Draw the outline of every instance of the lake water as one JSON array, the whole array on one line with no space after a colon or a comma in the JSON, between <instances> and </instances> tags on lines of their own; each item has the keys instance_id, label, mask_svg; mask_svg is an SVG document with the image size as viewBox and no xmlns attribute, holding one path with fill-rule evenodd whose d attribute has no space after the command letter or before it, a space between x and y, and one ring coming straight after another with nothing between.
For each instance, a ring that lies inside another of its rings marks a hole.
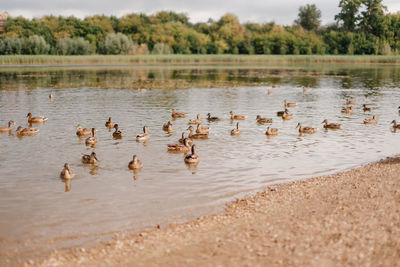
<instances>
[{"instance_id":1,"label":"lake water","mask_svg":"<svg viewBox=\"0 0 400 267\"><path fill-rule=\"evenodd\" d=\"M14 134L0 133L0 262L41 255L53 248L89 246L95 241L108 238L116 231L149 229L160 223L185 220L222 209L224 203L272 184L334 173L397 154L400 143L399 133L392 132L390 122L394 119L400 120L397 108L400 104L400 69L394 66L275 66L237 67L209 66L163 67L113 66L10 68L0 68L0 125L6 125L9 120L15 120L17 126L28 127L26 114L43 115L49 118L45 124L33 125L40 130L38 135L19 138ZM183 160L184 155L168 153L166 144L176 143L188 126L188 120L194 118L201 113L205 125L211 128L208 140L195 140L201 162L195 167L188 167ZM96 128L99 141L95 148L89 147L75 135L77 123L89 128ZM268 138L265 134L267 125L256 124L256 115L273 118L272 127L279 128L279 136ZM249 117L240 123L241 135L232 137L229 131L236 126L229 118L230 110ZM173 133L162 132L162 125L171 119L171 108L187 113L187 117L173 121ZM294 114L294 120L284 121L275 114L282 109L284 99L298 104L289 110ZM110 115L126 136L116 141L104 124ZM67 186L58 176L65 161L77 175ZM81 164L81 156L95 151L100 161L95 167ZM144 168L135 175L127 166L135 153L143 162ZM299 121L306 126L319 127L316 134L299 136L296 126ZM151 137L148 143L136 143L135 138L144 125L148 126ZM348 97L357 101L353 115L340 113ZM324 131L321 123L324 119L342 124L342 130ZM363 119L378 116L378 125L363 125ZM204 118L209 112L223 120L209 123ZM372 108L372 112L362 112L363 102ZM302 86L309 87L308 93L303 93ZM147 92L138 92L136 88L146 88ZM48 95L52 92L56 98L50 100ZM269 88L273 94L266 94Z\"/></svg>"}]
</instances>

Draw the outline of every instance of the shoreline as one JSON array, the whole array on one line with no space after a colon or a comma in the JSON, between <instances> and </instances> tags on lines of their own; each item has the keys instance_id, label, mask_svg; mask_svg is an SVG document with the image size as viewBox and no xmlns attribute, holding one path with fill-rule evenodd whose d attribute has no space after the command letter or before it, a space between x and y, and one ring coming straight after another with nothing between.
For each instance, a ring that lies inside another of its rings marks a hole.
<instances>
[{"instance_id":1,"label":"shoreline","mask_svg":"<svg viewBox=\"0 0 400 267\"><path fill-rule=\"evenodd\" d=\"M193 55L172 54L170 55L93 55L71 56L49 55L3 55L0 59L0 67L4 68L13 67L72 66L111 65L126 65L130 66L143 65L168 65L173 64L184 65L188 65L192 64L199 65L216 64L214 65L226 64L235 65L258 64L354 64L369 64L396 65L400 65L400 56L364 55L263 55L238 55L224 54L202 55L197 54Z\"/></svg>"},{"instance_id":2,"label":"shoreline","mask_svg":"<svg viewBox=\"0 0 400 267\"><path fill-rule=\"evenodd\" d=\"M174 224L154 230L116 235L111 241L98 243L95 247L84 249L72 249L68 252L56 251L36 263L32 261L25 263L40 266L104 266L137 265L142 266L167 264L196 266L200 265L262 265L266 263L273 265L292 265L323 266L352 265L376 265L393 266L400 261L400 196L400 156L395 156L356 168L335 174L268 186L266 191L253 194L227 204L225 210L216 214L206 215L184 223Z\"/></svg>"}]
</instances>

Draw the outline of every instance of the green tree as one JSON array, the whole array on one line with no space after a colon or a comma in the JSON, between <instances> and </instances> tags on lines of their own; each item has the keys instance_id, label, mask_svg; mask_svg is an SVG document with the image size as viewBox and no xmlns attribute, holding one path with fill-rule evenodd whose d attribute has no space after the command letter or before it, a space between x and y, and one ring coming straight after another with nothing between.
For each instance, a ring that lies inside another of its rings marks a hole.
<instances>
[{"instance_id":1,"label":"green tree","mask_svg":"<svg viewBox=\"0 0 400 267\"><path fill-rule=\"evenodd\" d=\"M379 37L385 33L385 12L388 8L382 4L383 0L363 0L363 4L365 10L361 12L361 19L360 26L362 31L372 34Z\"/></svg>"},{"instance_id":2,"label":"green tree","mask_svg":"<svg viewBox=\"0 0 400 267\"><path fill-rule=\"evenodd\" d=\"M339 4L340 9L341 8L340 12L336 15L335 14L335 19L342 27L345 31L354 31L357 25L360 18L358 14L360 6L361 6L362 0L341 0Z\"/></svg>"},{"instance_id":3,"label":"green tree","mask_svg":"<svg viewBox=\"0 0 400 267\"><path fill-rule=\"evenodd\" d=\"M294 22L302 26L304 29L309 30L317 30L319 27L321 22L320 17L321 19L321 11L317 8L315 4L310 5L310 4L305 5L307 6L301 6L299 9L298 19Z\"/></svg>"}]
</instances>

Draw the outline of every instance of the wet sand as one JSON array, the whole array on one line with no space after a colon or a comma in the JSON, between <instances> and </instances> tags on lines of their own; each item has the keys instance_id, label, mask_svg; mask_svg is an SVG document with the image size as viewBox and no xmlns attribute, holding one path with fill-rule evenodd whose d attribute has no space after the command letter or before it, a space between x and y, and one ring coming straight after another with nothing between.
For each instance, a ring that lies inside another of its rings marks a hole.
<instances>
[{"instance_id":1,"label":"wet sand","mask_svg":"<svg viewBox=\"0 0 400 267\"><path fill-rule=\"evenodd\" d=\"M400 157L394 157L338 174L271 186L265 191L229 204L223 213L201 217L196 220L140 233L133 233L115 237L111 242L99 243L96 247L88 249L75 249L69 252L55 252L39 264L43 266L160 266L164 265L185 266L243 266L286 265L307 266L398 266L400 261ZM32 261L26 265L37 264Z\"/></svg>"}]
</instances>

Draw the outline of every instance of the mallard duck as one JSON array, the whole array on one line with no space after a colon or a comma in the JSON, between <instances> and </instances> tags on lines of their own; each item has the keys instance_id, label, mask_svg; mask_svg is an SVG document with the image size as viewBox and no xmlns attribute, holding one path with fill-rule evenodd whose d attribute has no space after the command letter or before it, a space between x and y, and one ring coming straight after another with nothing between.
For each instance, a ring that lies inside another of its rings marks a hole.
<instances>
[{"instance_id":1,"label":"mallard duck","mask_svg":"<svg viewBox=\"0 0 400 267\"><path fill-rule=\"evenodd\" d=\"M278 117L282 117L285 112L288 113L289 113L289 110L285 108L285 110L283 111L278 111L277 114Z\"/></svg>"},{"instance_id":2,"label":"mallard duck","mask_svg":"<svg viewBox=\"0 0 400 267\"><path fill-rule=\"evenodd\" d=\"M366 112L368 111L369 113L371 110L371 108L366 106L366 104L363 104L363 111Z\"/></svg>"},{"instance_id":3,"label":"mallard duck","mask_svg":"<svg viewBox=\"0 0 400 267\"><path fill-rule=\"evenodd\" d=\"M185 118L186 116L186 114L181 112L178 112L174 109L172 109L172 115L171 113L172 118Z\"/></svg>"},{"instance_id":4,"label":"mallard duck","mask_svg":"<svg viewBox=\"0 0 400 267\"><path fill-rule=\"evenodd\" d=\"M202 120L200 114L197 114L197 119L193 120L189 120L188 124L192 124L194 125L198 124L197 125L202 123Z\"/></svg>"},{"instance_id":5,"label":"mallard duck","mask_svg":"<svg viewBox=\"0 0 400 267\"><path fill-rule=\"evenodd\" d=\"M138 156L134 155L133 154L133 158L132 161L129 162L128 167L129 169L133 170L137 170L142 168L143 166L143 164L141 160L136 157Z\"/></svg>"},{"instance_id":6,"label":"mallard duck","mask_svg":"<svg viewBox=\"0 0 400 267\"><path fill-rule=\"evenodd\" d=\"M210 128L208 127L204 127L199 124L198 124L196 129L196 133L205 134L209 134Z\"/></svg>"},{"instance_id":7,"label":"mallard duck","mask_svg":"<svg viewBox=\"0 0 400 267\"><path fill-rule=\"evenodd\" d=\"M38 129L34 128L24 128L20 126L19 126L16 131L17 135L21 136L25 136L36 135L39 131Z\"/></svg>"},{"instance_id":8,"label":"mallard duck","mask_svg":"<svg viewBox=\"0 0 400 267\"><path fill-rule=\"evenodd\" d=\"M231 130L231 135L239 135L240 133L239 126L239 122L237 122L236 126L237 127Z\"/></svg>"},{"instance_id":9,"label":"mallard duck","mask_svg":"<svg viewBox=\"0 0 400 267\"><path fill-rule=\"evenodd\" d=\"M210 121L219 121L220 119L221 118L215 117L211 117L211 115L209 112L207 115L207 120Z\"/></svg>"},{"instance_id":10,"label":"mallard duck","mask_svg":"<svg viewBox=\"0 0 400 267\"><path fill-rule=\"evenodd\" d=\"M48 120L48 118L46 117L41 116L33 117L32 118L32 114L29 112L26 117L28 117L28 122L31 123L42 123Z\"/></svg>"},{"instance_id":11,"label":"mallard duck","mask_svg":"<svg viewBox=\"0 0 400 267\"><path fill-rule=\"evenodd\" d=\"M230 110L231 120L245 120L246 118L246 116L242 115L234 115L232 110L231 112Z\"/></svg>"},{"instance_id":12,"label":"mallard duck","mask_svg":"<svg viewBox=\"0 0 400 267\"><path fill-rule=\"evenodd\" d=\"M298 128L299 128L299 133L302 134L302 133L313 134L317 132L317 128L309 127L302 127L302 124L301 123L297 123L299 124L295 127Z\"/></svg>"},{"instance_id":13,"label":"mallard duck","mask_svg":"<svg viewBox=\"0 0 400 267\"><path fill-rule=\"evenodd\" d=\"M340 129L341 125L340 124L332 123L328 123L327 119L326 119L321 123L325 124L322 126L326 129Z\"/></svg>"},{"instance_id":14,"label":"mallard duck","mask_svg":"<svg viewBox=\"0 0 400 267\"><path fill-rule=\"evenodd\" d=\"M393 128L396 129L400 129L400 124L397 124L396 120L394 120L390 123L393 124Z\"/></svg>"},{"instance_id":15,"label":"mallard duck","mask_svg":"<svg viewBox=\"0 0 400 267\"><path fill-rule=\"evenodd\" d=\"M349 114L353 114L354 111L352 106L348 107L346 107L342 108L341 112L344 113Z\"/></svg>"},{"instance_id":16,"label":"mallard duck","mask_svg":"<svg viewBox=\"0 0 400 267\"><path fill-rule=\"evenodd\" d=\"M107 122L106 120L105 126L111 129L114 127L114 124L111 117L110 116Z\"/></svg>"},{"instance_id":17,"label":"mallard duck","mask_svg":"<svg viewBox=\"0 0 400 267\"><path fill-rule=\"evenodd\" d=\"M197 164L199 161L199 157L196 152L196 146L193 144L191 148L191 154L189 154L184 158L184 162L188 164Z\"/></svg>"},{"instance_id":18,"label":"mallard duck","mask_svg":"<svg viewBox=\"0 0 400 267\"><path fill-rule=\"evenodd\" d=\"M278 131L280 131L276 128L272 128L268 127L266 133L264 133L268 136L274 136L278 135Z\"/></svg>"},{"instance_id":19,"label":"mallard duck","mask_svg":"<svg viewBox=\"0 0 400 267\"><path fill-rule=\"evenodd\" d=\"M284 106L285 108L288 107L296 107L296 103L294 102L287 102L285 98L284 102Z\"/></svg>"},{"instance_id":20,"label":"mallard duck","mask_svg":"<svg viewBox=\"0 0 400 267\"><path fill-rule=\"evenodd\" d=\"M171 132L172 130L172 124L169 120L168 122L164 124L162 128L163 128L164 131Z\"/></svg>"},{"instance_id":21,"label":"mallard duck","mask_svg":"<svg viewBox=\"0 0 400 267\"><path fill-rule=\"evenodd\" d=\"M182 134L182 135L181 139L177 140L180 142L178 143L184 144L185 139L189 140L188 141L189 146L191 146L193 144L193 140L189 138L186 138L186 135L184 131Z\"/></svg>"},{"instance_id":22,"label":"mallard duck","mask_svg":"<svg viewBox=\"0 0 400 267\"><path fill-rule=\"evenodd\" d=\"M92 130L89 128L81 128L83 127L79 124L76 129L77 129L76 135L79 136L86 136L91 134Z\"/></svg>"},{"instance_id":23,"label":"mallard duck","mask_svg":"<svg viewBox=\"0 0 400 267\"><path fill-rule=\"evenodd\" d=\"M113 138L117 139L121 139L124 135L119 129L119 128L118 124L114 124L114 127L112 127L116 130L113 133Z\"/></svg>"},{"instance_id":24,"label":"mallard duck","mask_svg":"<svg viewBox=\"0 0 400 267\"><path fill-rule=\"evenodd\" d=\"M375 124L377 123L377 119L375 115L371 118L368 118L364 119L363 123L366 124Z\"/></svg>"},{"instance_id":25,"label":"mallard duck","mask_svg":"<svg viewBox=\"0 0 400 267\"><path fill-rule=\"evenodd\" d=\"M87 138L85 141L85 144L88 145L93 145L97 143L98 141L98 139L95 135L95 128L92 128L92 136Z\"/></svg>"},{"instance_id":26,"label":"mallard duck","mask_svg":"<svg viewBox=\"0 0 400 267\"><path fill-rule=\"evenodd\" d=\"M14 123L14 121L10 120L8 123L8 127L6 126L0 126L0 132L4 132L11 131L13 127Z\"/></svg>"},{"instance_id":27,"label":"mallard duck","mask_svg":"<svg viewBox=\"0 0 400 267\"><path fill-rule=\"evenodd\" d=\"M289 113L285 111L282 116L282 119L285 120L289 120L293 119L294 115Z\"/></svg>"},{"instance_id":28,"label":"mallard duck","mask_svg":"<svg viewBox=\"0 0 400 267\"><path fill-rule=\"evenodd\" d=\"M259 115L258 114L256 118L257 122L257 123L261 124L268 123L272 123L272 118L263 118Z\"/></svg>"},{"instance_id":29,"label":"mallard duck","mask_svg":"<svg viewBox=\"0 0 400 267\"><path fill-rule=\"evenodd\" d=\"M68 163L65 163L63 168L60 174L60 178L65 179L72 179L75 175L71 170Z\"/></svg>"},{"instance_id":30,"label":"mallard duck","mask_svg":"<svg viewBox=\"0 0 400 267\"><path fill-rule=\"evenodd\" d=\"M150 138L150 136L148 132L147 133L148 127L144 126L143 129L143 133L136 136L136 141L141 142L145 142L149 140Z\"/></svg>"},{"instance_id":31,"label":"mallard duck","mask_svg":"<svg viewBox=\"0 0 400 267\"><path fill-rule=\"evenodd\" d=\"M167 145L168 151L175 152L186 152L190 151L189 139L187 138L184 139L184 144L169 144Z\"/></svg>"},{"instance_id":32,"label":"mallard duck","mask_svg":"<svg viewBox=\"0 0 400 267\"><path fill-rule=\"evenodd\" d=\"M189 136L190 139L206 139L208 138L208 134L204 133L199 133L193 134L194 128L191 126L189 126L187 130L189 130L190 131Z\"/></svg>"},{"instance_id":33,"label":"mallard duck","mask_svg":"<svg viewBox=\"0 0 400 267\"><path fill-rule=\"evenodd\" d=\"M96 164L98 160L97 156L95 152L92 152L90 155L86 154L82 156L82 163L89 164Z\"/></svg>"},{"instance_id":34,"label":"mallard duck","mask_svg":"<svg viewBox=\"0 0 400 267\"><path fill-rule=\"evenodd\" d=\"M350 99L346 99L346 104L349 105L355 105L356 103L356 101Z\"/></svg>"}]
</instances>

